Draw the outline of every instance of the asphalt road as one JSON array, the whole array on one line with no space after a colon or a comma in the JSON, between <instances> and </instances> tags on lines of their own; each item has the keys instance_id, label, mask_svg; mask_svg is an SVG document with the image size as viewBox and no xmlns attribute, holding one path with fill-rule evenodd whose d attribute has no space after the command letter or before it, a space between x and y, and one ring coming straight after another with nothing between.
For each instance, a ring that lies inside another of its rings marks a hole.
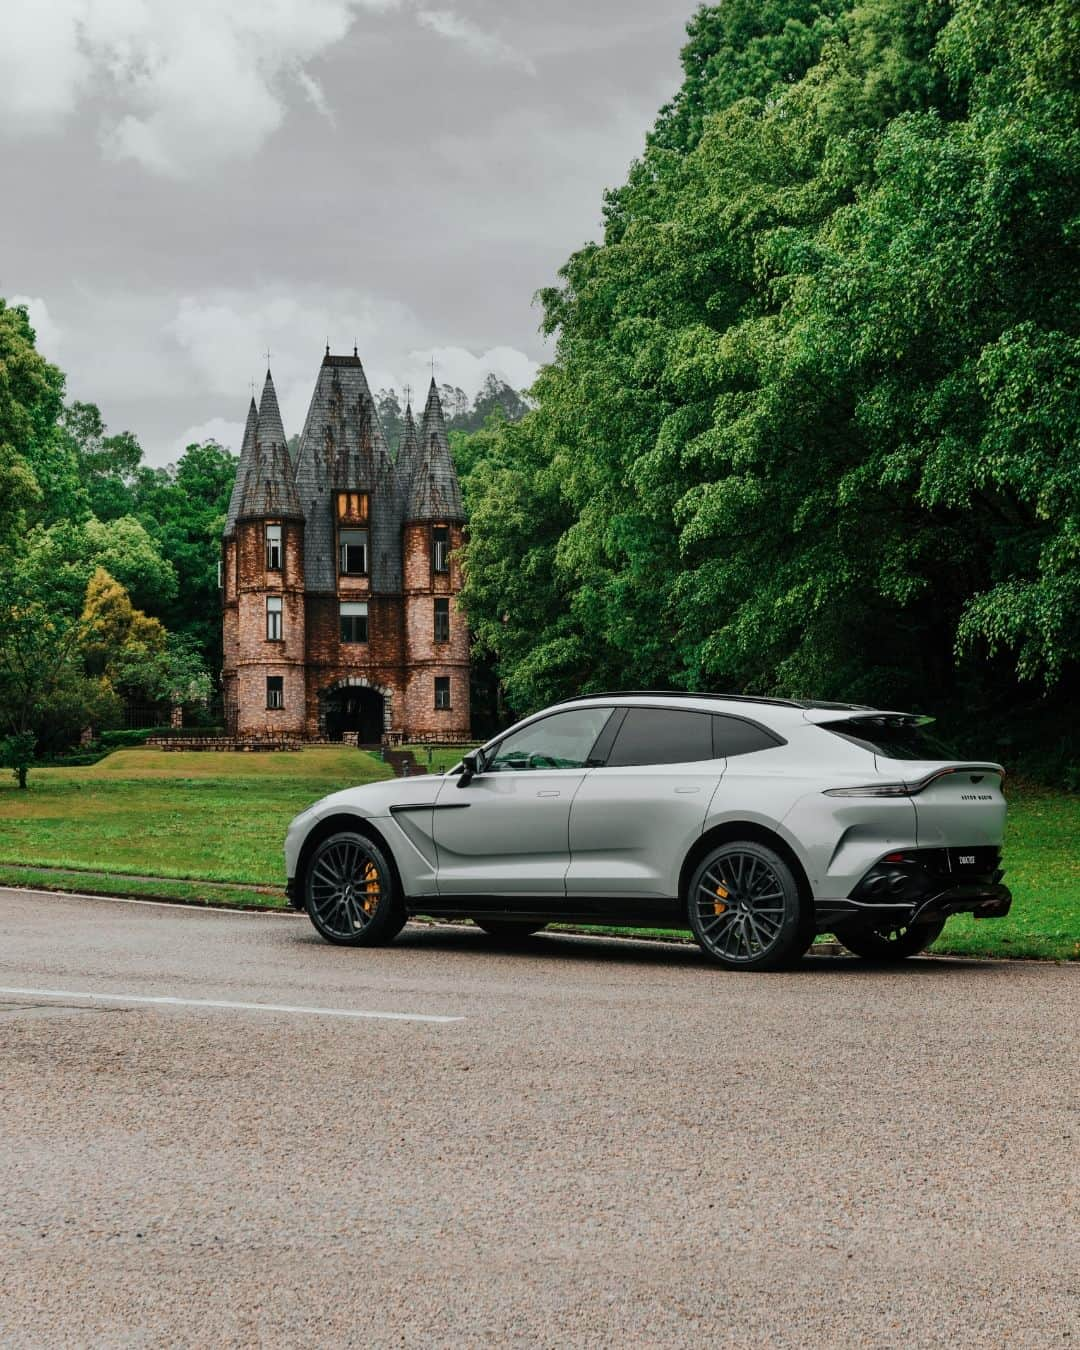
<instances>
[{"instance_id":1,"label":"asphalt road","mask_svg":"<svg viewBox=\"0 0 1080 1350\"><path fill-rule=\"evenodd\" d=\"M691 948L548 935L515 951L467 928L409 926L392 948L367 952L328 947L301 917L216 912L0 890L0 1345L741 1346L1080 1345L1077 1075L1080 967L921 959L892 972L822 957L787 975L721 974ZM343 1015L359 1012L460 1019L439 1021Z\"/></svg>"}]
</instances>

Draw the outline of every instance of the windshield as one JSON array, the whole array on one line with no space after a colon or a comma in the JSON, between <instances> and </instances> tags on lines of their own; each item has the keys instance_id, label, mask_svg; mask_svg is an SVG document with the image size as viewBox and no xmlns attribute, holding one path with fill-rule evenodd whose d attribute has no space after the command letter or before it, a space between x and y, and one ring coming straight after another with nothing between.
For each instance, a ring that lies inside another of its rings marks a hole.
<instances>
[{"instance_id":1,"label":"windshield","mask_svg":"<svg viewBox=\"0 0 1080 1350\"><path fill-rule=\"evenodd\" d=\"M954 747L947 744L929 727L913 718L885 717L868 717L821 724L822 728L881 757L896 760L929 761L954 760L958 757Z\"/></svg>"}]
</instances>

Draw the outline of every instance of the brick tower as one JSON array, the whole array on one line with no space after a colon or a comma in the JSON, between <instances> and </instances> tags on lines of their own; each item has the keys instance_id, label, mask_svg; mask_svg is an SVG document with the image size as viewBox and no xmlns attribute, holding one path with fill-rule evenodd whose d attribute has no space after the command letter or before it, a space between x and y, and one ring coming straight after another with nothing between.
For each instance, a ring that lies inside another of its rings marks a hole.
<instances>
[{"instance_id":1,"label":"brick tower","mask_svg":"<svg viewBox=\"0 0 1080 1350\"><path fill-rule=\"evenodd\" d=\"M396 461L389 452L359 355L333 355L326 349L294 462L290 457L270 375L258 409L251 405L223 539L224 683L228 725L233 734L254 739L275 734L376 743L388 739L461 741L469 737L469 647L464 618L456 608L461 569L452 554L462 539L461 497L434 380L418 435L410 407Z\"/></svg>"},{"instance_id":2,"label":"brick tower","mask_svg":"<svg viewBox=\"0 0 1080 1350\"><path fill-rule=\"evenodd\" d=\"M462 583L457 552L463 541L464 511L436 384L432 378L418 438L415 433L411 408L407 408L400 459L408 487L403 516L403 545L407 716L411 722L430 724L433 731L451 736L460 728L469 728L469 640L465 621L456 604Z\"/></svg>"},{"instance_id":3,"label":"brick tower","mask_svg":"<svg viewBox=\"0 0 1080 1350\"><path fill-rule=\"evenodd\" d=\"M244 737L303 735L305 727L305 658L304 519L271 374L268 370L253 430L243 446L231 511L233 522L231 539L226 525L224 584L226 652L224 673L227 711L234 734Z\"/></svg>"}]
</instances>

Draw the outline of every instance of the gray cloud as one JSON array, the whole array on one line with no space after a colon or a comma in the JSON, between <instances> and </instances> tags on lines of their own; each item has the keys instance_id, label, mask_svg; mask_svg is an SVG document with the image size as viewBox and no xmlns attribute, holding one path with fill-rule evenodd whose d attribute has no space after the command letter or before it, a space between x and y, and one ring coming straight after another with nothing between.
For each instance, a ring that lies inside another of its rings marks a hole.
<instances>
[{"instance_id":1,"label":"gray cloud","mask_svg":"<svg viewBox=\"0 0 1080 1350\"><path fill-rule=\"evenodd\" d=\"M586 8L567 0L469 0L451 5L371 0L186 0L55 0L49 25L37 0L7 0L0 21L0 163L10 193L0 216L0 294L30 296L42 348L68 371L72 394L99 402L110 425L134 430L157 462L170 457L193 429L237 427L268 344L291 431L298 429L326 338L339 351L358 343L374 383L422 383L434 352L440 376L469 389L492 367L521 385L545 355L530 297L599 226L602 189L622 179L659 107L676 86L685 12L658 13L651 0L598 0Z\"/></svg>"}]
</instances>

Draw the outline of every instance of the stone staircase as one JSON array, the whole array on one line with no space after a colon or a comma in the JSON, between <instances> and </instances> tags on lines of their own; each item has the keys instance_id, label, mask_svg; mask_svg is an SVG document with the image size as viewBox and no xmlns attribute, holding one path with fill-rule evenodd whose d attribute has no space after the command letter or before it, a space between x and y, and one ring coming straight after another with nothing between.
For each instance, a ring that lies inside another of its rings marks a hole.
<instances>
[{"instance_id":1,"label":"stone staircase","mask_svg":"<svg viewBox=\"0 0 1080 1350\"><path fill-rule=\"evenodd\" d=\"M395 776L402 777L425 775L429 772L427 766L419 764L411 751L383 748L382 755L384 761L392 767Z\"/></svg>"}]
</instances>

